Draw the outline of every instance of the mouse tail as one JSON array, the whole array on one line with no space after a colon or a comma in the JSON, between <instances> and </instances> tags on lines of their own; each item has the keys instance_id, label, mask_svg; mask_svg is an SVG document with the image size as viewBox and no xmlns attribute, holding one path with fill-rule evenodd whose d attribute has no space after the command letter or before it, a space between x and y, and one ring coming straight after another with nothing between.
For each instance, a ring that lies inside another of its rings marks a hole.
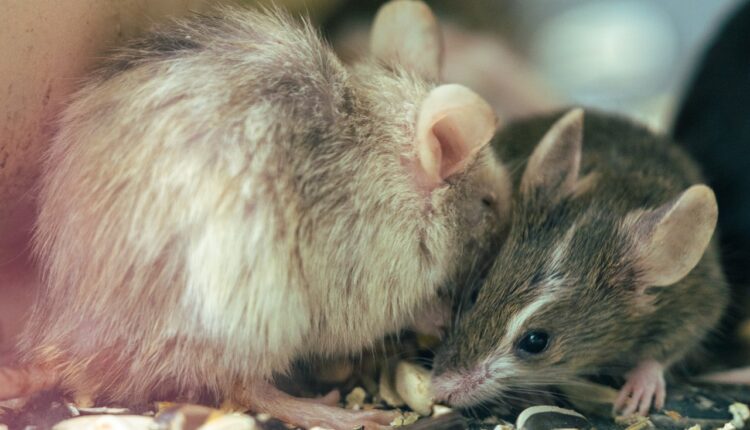
<instances>
[{"instance_id":1,"label":"mouse tail","mask_svg":"<svg viewBox=\"0 0 750 430\"><path fill-rule=\"evenodd\" d=\"M750 366L747 367L737 368L724 371L706 374L702 375L697 378L699 381L712 383L729 384L735 384L750 385Z\"/></svg>"}]
</instances>

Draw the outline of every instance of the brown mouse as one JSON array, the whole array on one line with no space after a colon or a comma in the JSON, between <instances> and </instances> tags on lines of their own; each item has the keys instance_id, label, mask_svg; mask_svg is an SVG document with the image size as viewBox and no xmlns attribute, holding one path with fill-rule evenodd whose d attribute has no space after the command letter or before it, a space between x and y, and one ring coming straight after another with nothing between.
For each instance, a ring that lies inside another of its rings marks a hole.
<instances>
[{"instance_id":1,"label":"brown mouse","mask_svg":"<svg viewBox=\"0 0 750 430\"><path fill-rule=\"evenodd\" d=\"M575 109L566 113L520 121L504 128L493 143L509 169L516 171L511 223L506 241L473 299L473 306L461 316L434 362L433 385L436 397L456 406L466 407L573 382L576 377L595 375L625 376L626 381L614 406L624 414L647 414L651 406L662 408L666 393L664 372L698 349L701 342L714 327L727 304L728 292L712 236L716 225L717 207L712 189L704 185L698 167L676 144L620 117L591 112Z\"/></svg>"},{"instance_id":2,"label":"brown mouse","mask_svg":"<svg viewBox=\"0 0 750 430\"><path fill-rule=\"evenodd\" d=\"M156 398L227 401L264 411L296 425L346 429L388 425L394 413L344 410L328 406L331 396L318 401L294 398L273 387L273 376L285 372L294 359L354 353L406 325L445 288L459 281L473 261L486 254L502 230L511 184L487 144L497 128L494 113L478 95L460 85L439 85L441 46L438 26L428 7L417 1L395 1L382 7L373 26L371 58L349 68L343 65L308 22L298 22L278 10L219 9L217 16L195 16L156 31L120 50L77 93L63 114L42 174L34 246L44 274L44 286L20 345L22 366L43 371L63 390L102 402L133 404Z\"/></svg>"}]
</instances>

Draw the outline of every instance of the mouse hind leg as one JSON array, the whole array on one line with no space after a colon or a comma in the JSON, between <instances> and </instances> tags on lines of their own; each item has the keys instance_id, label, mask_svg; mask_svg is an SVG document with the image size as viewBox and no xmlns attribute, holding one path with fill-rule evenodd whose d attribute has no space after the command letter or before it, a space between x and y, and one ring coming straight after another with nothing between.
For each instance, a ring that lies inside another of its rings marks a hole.
<instances>
[{"instance_id":1,"label":"mouse hind leg","mask_svg":"<svg viewBox=\"0 0 750 430\"><path fill-rule=\"evenodd\" d=\"M25 398L33 395L39 392L54 388L58 382L58 375L54 372L39 367L29 366L4 366L0 368L0 401Z\"/></svg>"},{"instance_id":2,"label":"mouse hind leg","mask_svg":"<svg viewBox=\"0 0 750 430\"><path fill-rule=\"evenodd\" d=\"M338 402L338 396L332 392L321 398L316 399L295 397L283 392L268 382L262 381L256 381L238 392L238 403L248 405L252 411L267 413L276 418L291 424L305 428L322 427L337 430L346 430L363 427L367 430L377 430L389 428L389 424L400 414L396 411L374 410L363 410L357 411L345 409L334 405L334 401Z\"/></svg>"}]
</instances>

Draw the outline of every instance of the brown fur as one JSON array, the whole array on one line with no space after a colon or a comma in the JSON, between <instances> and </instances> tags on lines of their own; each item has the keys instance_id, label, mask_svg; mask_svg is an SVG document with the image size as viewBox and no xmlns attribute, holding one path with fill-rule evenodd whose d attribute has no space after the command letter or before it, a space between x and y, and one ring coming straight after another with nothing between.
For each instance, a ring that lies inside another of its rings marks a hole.
<instances>
[{"instance_id":1,"label":"brown fur","mask_svg":"<svg viewBox=\"0 0 750 430\"><path fill-rule=\"evenodd\" d=\"M659 287L644 284L649 266L637 256L639 236L654 226L638 217L649 210L670 205L686 188L703 181L698 168L677 145L619 117L588 112L584 122L580 173L571 178L571 170L529 172L526 161L557 115L524 120L510 125L497 136L493 145L513 169L518 191L514 197L510 235L477 295L476 304L462 317L435 361L435 382L438 392L449 397L463 376L486 368L484 385L463 391L456 403L466 406L502 397L502 393L520 389L539 389L541 385L570 384L573 377L597 374L621 375L645 358L654 359L668 367L695 350L716 324L727 303L728 294L715 245L709 245L698 265L685 277L672 285ZM544 330L550 334L550 344L544 353L525 357L516 350L517 341L530 330ZM710 237L716 217L712 194L705 199L708 221L694 220ZM695 238L699 231L682 229L668 239L703 252L706 243L694 245L679 238ZM506 336L513 320L533 303L542 303L530 311L513 340ZM567 148L554 155L560 160L558 167L577 165Z\"/></svg>"},{"instance_id":2,"label":"brown fur","mask_svg":"<svg viewBox=\"0 0 750 430\"><path fill-rule=\"evenodd\" d=\"M298 23L281 13L222 9L219 18L197 17L160 30L120 51L77 93L61 119L59 133L46 158L34 247L45 271L45 287L20 345L26 363L54 370L65 389L123 403L134 403L176 392L188 397L204 391L217 398L232 399L235 386L272 378L297 358L356 352L409 323L417 308L434 299L438 290L456 281L495 244L501 230L508 184L489 149L482 150L466 170L426 193L413 176L415 125L420 103L435 84L399 64L370 59L349 69L344 67L308 23ZM491 197L491 208L481 202Z\"/></svg>"}]
</instances>

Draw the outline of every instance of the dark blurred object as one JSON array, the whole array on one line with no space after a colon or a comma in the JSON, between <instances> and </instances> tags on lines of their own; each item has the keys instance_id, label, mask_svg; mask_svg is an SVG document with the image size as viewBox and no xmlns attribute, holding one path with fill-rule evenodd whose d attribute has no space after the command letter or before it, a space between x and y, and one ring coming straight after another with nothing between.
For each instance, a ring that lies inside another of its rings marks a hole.
<instances>
[{"instance_id":1,"label":"dark blurred object","mask_svg":"<svg viewBox=\"0 0 750 430\"><path fill-rule=\"evenodd\" d=\"M703 166L704 172L716 194L719 207L719 232L726 273L733 290L733 306L728 317L727 328L737 332L737 323L750 315L750 239L750 0L739 6L720 29L706 51L686 92L682 105L673 124L673 134ZM746 353L737 358L744 361L750 348L750 339L740 339L735 347L744 347Z\"/></svg>"}]
</instances>

